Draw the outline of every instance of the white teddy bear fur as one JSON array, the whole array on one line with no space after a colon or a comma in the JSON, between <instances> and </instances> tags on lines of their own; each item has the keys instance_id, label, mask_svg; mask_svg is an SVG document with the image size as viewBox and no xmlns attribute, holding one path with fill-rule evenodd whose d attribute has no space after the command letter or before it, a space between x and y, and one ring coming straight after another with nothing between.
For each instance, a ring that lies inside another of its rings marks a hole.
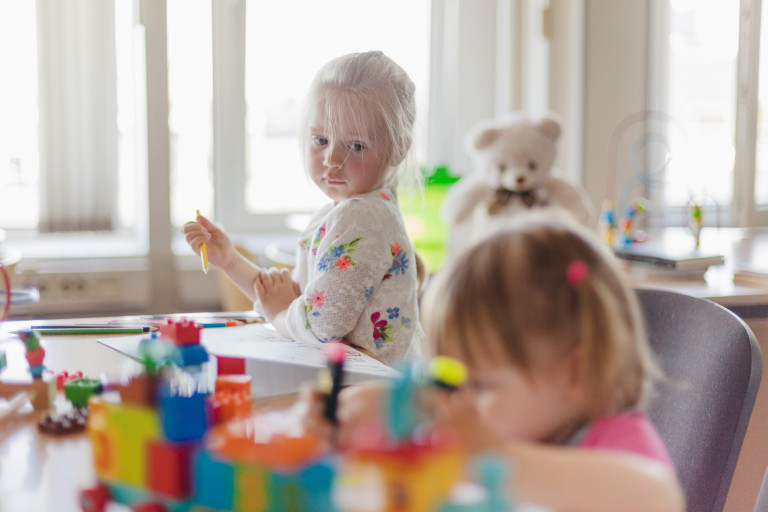
<instances>
[{"instance_id":1,"label":"white teddy bear fur","mask_svg":"<svg viewBox=\"0 0 768 512\"><path fill-rule=\"evenodd\" d=\"M448 251L450 255L465 248L493 227L519 212L534 208L558 210L585 225L591 225L594 215L594 208L583 190L556 176L553 167L562 125L551 115L536 121L517 114L501 120L486 121L479 123L469 130L465 141L466 149L474 161L475 171L463 177L451 187L442 204L441 216L449 229Z\"/></svg>"}]
</instances>

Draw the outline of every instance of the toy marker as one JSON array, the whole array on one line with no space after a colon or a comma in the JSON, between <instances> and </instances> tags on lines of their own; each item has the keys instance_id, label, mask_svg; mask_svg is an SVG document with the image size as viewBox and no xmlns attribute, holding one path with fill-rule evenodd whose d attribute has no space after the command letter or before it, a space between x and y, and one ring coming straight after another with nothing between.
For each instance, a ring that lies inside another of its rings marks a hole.
<instances>
[{"instance_id":1,"label":"toy marker","mask_svg":"<svg viewBox=\"0 0 768 512\"><path fill-rule=\"evenodd\" d=\"M324 416L334 425L338 425L337 411L338 401L338 396L341 389L342 381L343 366L346 355L346 351L344 347L341 343L329 343L325 345L325 350L328 361L328 366L325 372L319 377L325 380L319 384L322 391L326 393L325 399Z\"/></svg>"}]
</instances>

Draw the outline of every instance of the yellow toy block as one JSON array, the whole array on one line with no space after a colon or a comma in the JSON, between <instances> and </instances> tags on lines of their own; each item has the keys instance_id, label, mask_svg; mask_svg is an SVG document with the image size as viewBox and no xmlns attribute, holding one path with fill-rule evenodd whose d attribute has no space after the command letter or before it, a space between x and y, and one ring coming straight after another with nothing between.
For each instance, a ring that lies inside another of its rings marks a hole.
<instances>
[{"instance_id":1,"label":"yellow toy block","mask_svg":"<svg viewBox=\"0 0 768 512\"><path fill-rule=\"evenodd\" d=\"M342 473L346 475L373 475L371 468L377 468L381 481L384 503L381 512L429 512L435 510L438 504L444 500L452 486L460 480L466 459L458 450L446 449L415 454L377 452L353 453L345 461Z\"/></svg>"},{"instance_id":2,"label":"yellow toy block","mask_svg":"<svg viewBox=\"0 0 768 512\"><path fill-rule=\"evenodd\" d=\"M109 429L114 431L116 437L115 448L115 456L119 481L142 488L146 486L146 444L150 441L161 438L158 413L155 409L131 404L111 404L107 409L107 424Z\"/></svg>"},{"instance_id":3,"label":"yellow toy block","mask_svg":"<svg viewBox=\"0 0 768 512\"><path fill-rule=\"evenodd\" d=\"M238 512L263 512L268 510L268 490L267 486L270 485L269 475L264 469L256 466L237 464L235 468L234 510Z\"/></svg>"}]
</instances>

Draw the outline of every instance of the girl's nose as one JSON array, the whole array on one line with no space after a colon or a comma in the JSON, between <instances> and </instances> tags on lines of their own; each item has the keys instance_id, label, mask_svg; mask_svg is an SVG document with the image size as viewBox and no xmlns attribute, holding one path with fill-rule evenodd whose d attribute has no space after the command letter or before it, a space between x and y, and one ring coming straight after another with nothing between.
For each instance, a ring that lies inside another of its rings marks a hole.
<instances>
[{"instance_id":1,"label":"girl's nose","mask_svg":"<svg viewBox=\"0 0 768 512\"><path fill-rule=\"evenodd\" d=\"M343 163L346 156L343 151L344 148L332 143L327 146L325 150L324 165L330 168L336 168L341 167Z\"/></svg>"}]
</instances>

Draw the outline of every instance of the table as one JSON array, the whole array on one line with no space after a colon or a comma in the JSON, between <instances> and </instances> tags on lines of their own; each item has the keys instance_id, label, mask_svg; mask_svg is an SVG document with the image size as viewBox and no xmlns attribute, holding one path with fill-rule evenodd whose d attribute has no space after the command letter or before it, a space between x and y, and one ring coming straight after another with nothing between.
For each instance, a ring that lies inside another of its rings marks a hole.
<instances>
[{"instance_id":1,"label":"table","mask_svg":"<svg viewBox=\"0 0 768 512\"><path fill-rule=\"evenodd\" d=\"M35 411L28 405L9 421L0 426L0 509L4 512L79 512L78 491L95 485L96 479L93 467L91 445L85 435L75 434L59 437L39 434L36 423L48 411ZM45 366L56 373L82 371L85 377L99 378L103 375L112 380L124 378L139 373L142 368L140 364L98 342L105 334L72 336L49 336L41 338L41 344L46 351ZM10 332L31 326L32 321L14 321L0 325L0 349L6 352L9 367L1 374L5 378L13 377L19 368L27 369L23 343ZM295 400L295 396L279 396L257 401L255 409L283 408ZM56 405L61 411L68 407L68 402L59 395ZM108 510L130 510L122 505L113 503ZM105 323L105 319L78 319L83 322ZM64 322L52 320L33 322L37 324L51 324Z\"/></svg>"},{"instance_id":2,"label":"table","mask_svg":"<svg viewBox=\"0 0 768 512\"><path fill-rule=\"evenodd\" d=\"M743 318L768 318L768 284L764 287L743 286L734 283L733 278L736 267L744 264L765 266L768 261L768 227L756 227L754 228L703 228L701 235L701 250L707 252L719 252L725 256L725 264L709 268L702 279L679 279L654 275L645 275L635 269L629 273L635 286L668 289L712 300L730 309ZM654 240L693 239L685 228L667 228L648 234Z\"/></svg>"}]
</instances>

